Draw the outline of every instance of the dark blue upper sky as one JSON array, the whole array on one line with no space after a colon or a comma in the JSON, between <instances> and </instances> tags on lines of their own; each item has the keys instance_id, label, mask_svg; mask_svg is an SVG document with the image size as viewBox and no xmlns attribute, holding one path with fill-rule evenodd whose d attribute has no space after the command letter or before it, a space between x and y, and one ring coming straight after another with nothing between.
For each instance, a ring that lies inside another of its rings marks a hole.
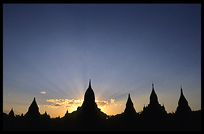
<instances>
[{"instance_id":1,"label":"dark blue upper sky","mask_svg":"<svg viewBox=\"0 0 204 134\"><path fill-rule=\"evenodd\" d=\"M125 100L127 94L131 92L133 100L138 101L142 95L148 96L151 90L151 83L154 82L156 92L161 95L161 103L173 104L176 109L181 84L189 102L196 109L200 109L201 75L201 4L95 4L24 4L3 4L3 80L4 104L10 106L9 103L17 102L24 105L24 100L28 100L34 96L39 98L40 103L44 103L48 98L80 98L83 94L88 85L88 80L92 79L93 86L100 99L119 99ZM162 100L162 96L167 96L172 93L172 98ZM39 91L46 91L46 95L42 97ZM141 105L148 103L148 97L144 103L141 99Z\"/></svg>"}]
</instances>

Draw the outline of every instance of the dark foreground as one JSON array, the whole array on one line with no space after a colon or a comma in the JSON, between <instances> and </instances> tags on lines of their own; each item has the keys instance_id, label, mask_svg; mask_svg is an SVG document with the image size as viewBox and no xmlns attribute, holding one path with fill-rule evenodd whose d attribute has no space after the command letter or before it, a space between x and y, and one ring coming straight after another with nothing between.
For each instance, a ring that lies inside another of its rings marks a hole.
<instances>
[{"instance_id":1,"label":"dark foreground","mask_svg":"<svg viewBox=\"0 0 204 134\"><path fill-rule=\"evenodd\" d=\"M47 115L44 114L39 117L41 118L29 118L22 116L11 117L5 114L3 116L3 130L10 131L27 130L36 131L40 130L45 131L54 131L52 130L61 131L84 131L89 130L98 131L110 131L108 130L115 131L158 131L201 131L201 111L193 111L190 116L186 117L184 116L179 117L174 114L168 114L162 118L156 117L146 117L140 114L135 115L134 117L130 117L124 113L109 117L109 118L105 119L95 118L97 119L91 118L89 119L77 117L76 113L72 113L68 114L61 118L51 118Z\"/></svg>"}]
</instances>

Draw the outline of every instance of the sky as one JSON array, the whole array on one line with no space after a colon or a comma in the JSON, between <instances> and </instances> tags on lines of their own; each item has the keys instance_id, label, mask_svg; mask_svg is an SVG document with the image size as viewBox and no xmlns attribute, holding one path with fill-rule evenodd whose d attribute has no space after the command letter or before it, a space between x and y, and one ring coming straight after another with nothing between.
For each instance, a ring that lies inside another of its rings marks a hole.
<instances>
[{"instance_id":1,"label":"sky","mask_svg":"<svg viewBox=\"0 0 204 134\"><path fill-rule=\"evenodd\" d=\"M165 106L167 113L175 112L178 105L181 86L184 94L192 110L201 110L201 4L3 4L3 110L6 114L13 108L15 114L26 113L35 96L41 115L46 111L51 117L63 117L67 109L69 113L76 110L79 105L83 102L84 94L88 86L89 79L91 79L92 87L95 94L96 102L101 110L109 115L121 114L124 111L129 92L136 112L141 112L144 106L149 105L149 98L152 88L152 83L154 83L154 88L160 104Z\"/></svg>"}]
</instances>

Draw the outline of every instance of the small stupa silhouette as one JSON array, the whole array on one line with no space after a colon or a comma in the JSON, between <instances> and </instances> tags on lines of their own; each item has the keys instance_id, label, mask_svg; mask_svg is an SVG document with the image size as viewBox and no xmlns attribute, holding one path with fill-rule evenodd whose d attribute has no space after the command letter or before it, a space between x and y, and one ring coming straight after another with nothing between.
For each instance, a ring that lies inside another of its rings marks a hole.
<instances>
[{"instance_id":1,"label":"small stupa silhouette","mask_svg":"<svg viewBox=\"0 0 204 134\"><path fill-rule=\"evenodd\" d=\"M124 109L124 114L128 115L129 116L136 114L136 111L133 105L133 103L131 99L130 94L128 94L128 97L125 110Z\"/></svg>"},{"instance_id":2,"label":"small stupa silhouette","mask_svg":"<svg viewBox=\"0 0 204 134\"><path fill-rule=\"evenodd\" d=\"M49 116L45 110L45 113L41 115L43 119L44 118L50 119L50 114Z\"/></svg>"},{"instance_id":3,"label":"small stupa silhouette","mask_svg":"<svg viewBox=\"0 0 204 134\"><path fill-rule=\"evenodd\" d=\"M150 102L148 106L146 108L144 105L143 109L142 114L146 114L146 116L150 115L154 115L155 117L158 116L166 115L167 113L165 109L164 105L162 106L159 104L157 94L155 92L154 88L154 84L152 84L152 91L150 97Z\"/></svg>"},{"instance_id":4,"label":"small stupa silhouette","mask_svg":"<svg viewBox=\"0 0 204 134\"><path fill-rule=\"evenodd\" d=\"M33 118L39 118L40 115L39 108L36 102L35 97L34 97L33 101L30 106L27 113L25 115L26 117Z\"/></svg>"},{"instance_id":5,"label":"small stupa silhouette","mask_svg":"<svg viewBox=\"0 0 204 134\"><path fill-rule=\"evenodd\" d=\"M12 108L8 115L10 116L8 117L14 117L14 113L13 108Z\"/></svg>"},{"instance_id":6,"label":"small stupa silhouette","mask_svg":"<svg viewBox=\"0 0 204 134\"><path fill-rule=\"evenodd\" d=\"M150 97L150 105L158 105L159 104L157 95L156 94L154 88L154 84L152 84L152 91Z\"/></svg>"},{"instance_id":7,"label":"small stupa silhouette","mask_svg":"<svg viewBox=\"0 0 204 134\"><path fill-rule=\"evenodd\" d=\"M68 109L65 114L62 118L68 118L69 116Z\"/></svg>"},{"instance_id":8,"label":"small stupa silhouette","mask_svg":"<svg viewBox=\"0 0 204 134\"><path fill-rule=\"evenodd\" d=\"M183 115L188 114L191 112L191 108L189 107L188 102L183 94L183 91L181 86L181 92L180 97L178 102L178 106L176 110L175 114Z\"/></svg>"}]
</instances>

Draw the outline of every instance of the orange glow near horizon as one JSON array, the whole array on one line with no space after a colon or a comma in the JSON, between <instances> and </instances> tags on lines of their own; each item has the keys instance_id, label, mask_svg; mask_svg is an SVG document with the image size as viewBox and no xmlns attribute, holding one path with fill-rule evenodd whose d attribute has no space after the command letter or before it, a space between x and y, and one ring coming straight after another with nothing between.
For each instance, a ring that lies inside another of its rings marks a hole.
<instances>
[{"instance_id":1,"label":"orange glow near horizon","mask_svg":"<svg viewBox=\"0 0 204 134\"><path fill-rule=\"evenodd\" d=\"M59 117L57 116L63 117L68 109L69 114L70 113L72 113L72 112L77 110L78 107L82 106L82 104L84 100L82 99L70 99L72 100L66 99L49 99L46 101L52 104L46 105L39 105L39 109L42 114L46 111L52 118L55 117ZM110 101L100 100L96 99L95 101L99 109L102 109L100 110L108 115L113 115L118 114L118 111L120 111L124 108L120 106L123 104L121 104L115 103L115 101L114 99L110 99Z\"/></svg>"}]
</instances>

